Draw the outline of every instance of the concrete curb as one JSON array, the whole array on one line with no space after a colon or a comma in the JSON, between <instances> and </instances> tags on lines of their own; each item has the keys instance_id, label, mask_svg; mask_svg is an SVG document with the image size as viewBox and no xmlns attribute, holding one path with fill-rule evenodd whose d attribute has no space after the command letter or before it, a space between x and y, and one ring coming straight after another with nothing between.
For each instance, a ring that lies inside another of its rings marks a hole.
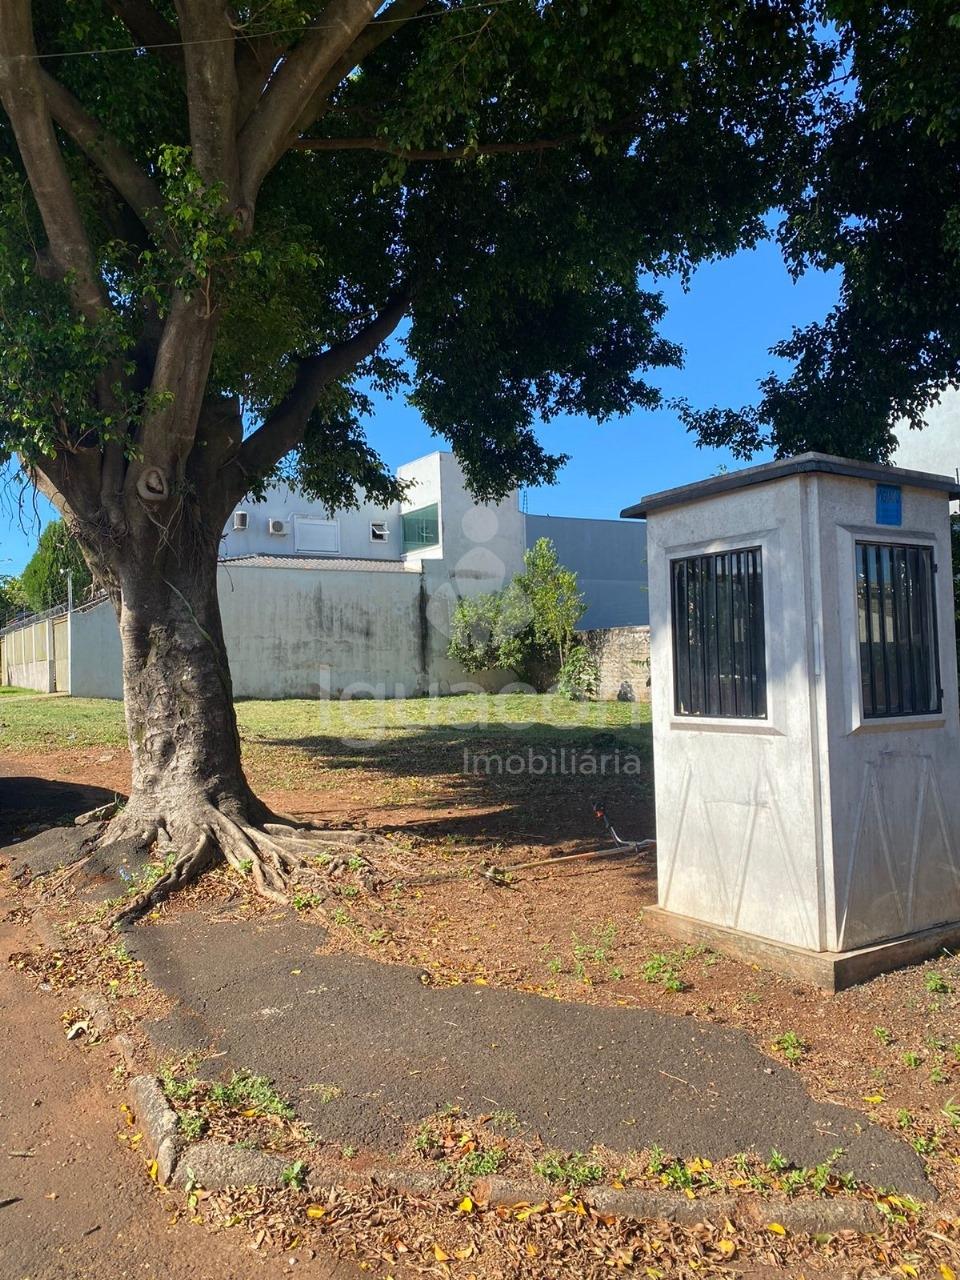
<instances>
[{"instance_id":1,"label":"concrete curb","mask_svg":"<svg viewBox=\"0 0 960 1280\"><path fill-rule=\"evenodd\" d=\"M142 1148L157 1164L157 1181L162 1185L167 1185L171 1180L178 1166L182 1143L179 1133L179 1118L169 1103L158 1079L152 1076L142 1075L132 1078L128 1083L129 1105L142 1134Z\"/></svg>"},{"instance_id":2,"label":"concrete curb","mask_svg":"<svg viewBox=\"0 0 960 1280\"><path fill-rule=\"evenodd\" d=\"M729 1194L693 1199L674 1192L597 1186L583 1189L579 1198L599 1213L632 1222L668 1221L687 1226L730 1219L759 1229L773 1222L794 1233L816 1235L849 1231L868 1235L880 1229L883 1217L871 1203L852 1199L814 1200L763 1199ZM128 1101L143 1136L143 1147L158 1164L157 1182L182 1188L193 1183L211 1192L232 1186L280 1188L288 1161L272 1152L210 1140L184 1146L179 1136L179 1122L155 1076L137 1076L128 1082ZM443 1175L432 1169L403 1168L386 1162L354 1173L330 1166L315 1165L308 1171L307 1185L311 1191L326 1192L336 1187L356 1192L374 1187L410 1197L438 1196L448 1201L462 1197L443 1186ZM472 1197L495 1207L529 1205L559 1198L560 1189L494 1175L474 1181Z\"/></svg>"}]
</instances>

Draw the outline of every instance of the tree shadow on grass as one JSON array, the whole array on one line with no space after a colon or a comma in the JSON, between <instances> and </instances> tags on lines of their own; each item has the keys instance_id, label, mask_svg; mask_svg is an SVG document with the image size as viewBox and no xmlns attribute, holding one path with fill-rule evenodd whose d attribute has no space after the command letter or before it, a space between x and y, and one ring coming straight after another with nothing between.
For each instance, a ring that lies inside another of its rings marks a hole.
<instances>
[{"instance_id":1,"label":"tree shadow on grass","mask_svg":"<svg viewBox=\"0 0 960 1280\"><path fill-rule=\"evenodd\" d=\"M533 723L526 725L509 724L421 726L390 730L382 736L351 739L333 734L287 738L246 735L249 745L298 749L331 769L378 775L383 781L408 781L396 805L418 811L403 827L433 838L510 840L545 846L565 841L610 842L593 811L593 801L602 799L619 834L626 839L644 839L654 835L652 742L649 723L618 729ZM429 780L431 785L418 791L416 782Z\"/></svg>"}]
</instances>

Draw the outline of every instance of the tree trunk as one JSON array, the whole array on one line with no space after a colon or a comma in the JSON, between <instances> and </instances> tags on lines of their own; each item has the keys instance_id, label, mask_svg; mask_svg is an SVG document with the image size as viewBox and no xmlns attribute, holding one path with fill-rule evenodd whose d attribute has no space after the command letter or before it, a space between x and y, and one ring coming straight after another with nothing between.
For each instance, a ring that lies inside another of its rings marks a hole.
<instances>
[{"instance_id":1,"label":"tree trunk","mask_svg":"<svg viewBox=\"0 0 960 1280\"><path fill-rule=\"evenodd\" d=\"M268 816L250 790L242 771L240 746L217 594L217 567L215 555L207 554L186 569L138 564L120 572L119 622L123 653L123 679L125 711L132 761L131 811L141 822L156 822L171 834L182 816L189 823L211 806L233 818L247 821Z\"/></svg>"},{"instance_id":2,"label":"tree trunk","mask_svg":"<svg viewBox=\"0 0 960 1280\"><path fill-rule=\"evenodd\" d=\"M156 848L167 864L157 880L124 905L114 922L130 922L221 859L252 881L257 892L275 902L286 903L291 882L310 882L311 889L324 888L317 880L350 869L359 870L364 884L376 884L373 868L357 847L378 842L369 833L312 828L274 815L254 794L245 779L217 593L216 539L199 538L192 554L156 547L150 561L123 559L123 549L113 552L115 590L122 645L125 710L132 764L132 787L128 804L105 829L101 842L107 847L131 840L142 849Z\"/></svg>"}]
</instances>

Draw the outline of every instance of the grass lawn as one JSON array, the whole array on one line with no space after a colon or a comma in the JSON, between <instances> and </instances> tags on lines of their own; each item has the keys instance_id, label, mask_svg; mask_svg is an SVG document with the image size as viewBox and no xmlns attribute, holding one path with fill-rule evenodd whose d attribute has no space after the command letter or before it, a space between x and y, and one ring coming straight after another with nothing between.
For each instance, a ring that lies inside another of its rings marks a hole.
<instances>
[{"instance_id":1,"label":"grass lawn","mask_svg":"<svg viewBox=\"0 0 960 1280\"><path fill-rule=\"evenodd\" d=\"M34 693L35 691L16 686L0 685L0 696L9 695L29 695Z\"/></svg>"},{"instance_id":2,"label":"grass lawn","mask_svg":"<svg viewBox=\"0 0 960 1280\"><path fill-rule=\"evenodd\" d=\"M645 704L621 702L576 703L560 696L508 694L391 700L368 699L345 701L295 699L279 701L246 700L236 704L241 734L246 741L274 741L293 746L315 744L321 740L360 741L371 744L399 738L453 730L459 738L483 740L521 733L556 746L592 741L598 733L613 733L624 742L645 749L649 736L649 707ZM115 746L126 742L122 703L104 699L43 699L39 697L6 709L0 728L0 749L29 750L42 746L69 747ZM27 693L31 691L2 686L0 693Z\"/></svg>"},{"instance_id":3,"label":"grass lawn","mask_svg":"<svg viewBox=\"0 0 960 1280\"><path fill-rule=\"evenodd\" d=\"M653 832L649 706L627 702L577 703L559 696L507 694L400 700L321 700L243 701L236 703L245 765L254 787L282 810L316 814L334 807L350 821L400 821L465 839L524 840L552 846L592 838L598 833L590 802L602 795L619 830L641 838ZM39 698L10 701L0 713L0 753L43 754L49 770L57 757L92 784L125 791L130 783L122 705L112 700Z\"/></svg>"}]
</instances>

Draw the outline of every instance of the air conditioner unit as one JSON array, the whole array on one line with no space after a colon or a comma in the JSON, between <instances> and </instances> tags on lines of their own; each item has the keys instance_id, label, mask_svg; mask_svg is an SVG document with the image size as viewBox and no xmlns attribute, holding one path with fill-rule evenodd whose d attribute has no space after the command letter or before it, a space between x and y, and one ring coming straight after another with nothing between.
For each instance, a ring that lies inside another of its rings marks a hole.
<instances>
[{"instance_id":1,"label":"air conditioner unit","mask_svg":"<svg viewBox=\"0 0 960 1280\"><path fill-rule=\"evenodd\" d=\"M268 532L272 535L284 535L286 532L286 523L283 519L270 518L268 522Z\"/></svg>"},{"instance_id":2,"label":"air conditioner unit","mask_svg":"<svg viewBox=\"0 0 960 1280\"><path fill-rule=\"evenodd\" d=\"M242 531L248 529L248 521L249 517L246 511L238 510L233 513L233 529L237 531Z\"/></svg>"}]
</instances>

